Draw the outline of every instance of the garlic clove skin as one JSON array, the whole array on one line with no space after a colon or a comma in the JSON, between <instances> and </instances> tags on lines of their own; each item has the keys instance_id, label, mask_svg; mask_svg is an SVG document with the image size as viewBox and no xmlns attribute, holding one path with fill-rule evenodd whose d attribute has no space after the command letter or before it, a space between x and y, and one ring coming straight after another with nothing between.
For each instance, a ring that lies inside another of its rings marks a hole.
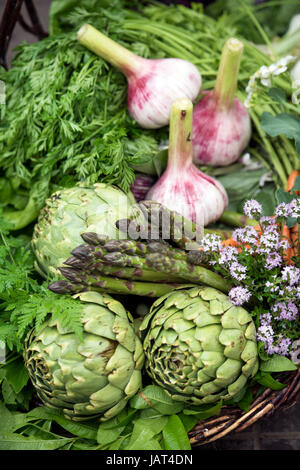
<instances>
[{"instance_id":1,"label":"garlic clove skin","mask_svg":"<svg viewBox=\"0 0 300 470\"><path fill-rule=\"evenodd\" d=\"M185 60L175 58L157 59L145 59L133 53L106 36L89 24L84 24L77 33L77 38L80 43L104 59L117 68L126 76L128 83L128 109L131 116L144 128L154 129L166 126L169 122L172 104L177 98L185 97L193 101L197 98L201 88L202 80L201 75L196 66Z\"/></svg>"},{"instance_id":2,"label":"garlic clove skin","mask_svg":"<svg viewBox=\"0 0 300 470\"><path fill-rule=\"evenodd\" d=\"M168 162L166 170L160 178L147 194L145 199L156 201L173 210L202 227L217 220L222 215L228 204L228 198L224 187L215 179L203 173L192 162L193 152L192 131L193 109L193 103L184 97L175 101L172 106L170 118L169 143L168 154Z\"/></svg>"},{"instance_id":3,"label":"garlic clove skin","mask_svg":"<svg viewBox=\"0 0 300 470\"><path fill-rule=\"evenodd\" d=\"M145 200L146 195L153 185L155 181L156 180L154 176L149 175L145 174L136 174L136 175L135 179L130 188L131 191L134 196L136 201L138 202L144 200Z\"/></svg>"},{"instance_id":4,"label":"garlic clove skin","mask_svg":"<svg viewBox=\"0 0 300 470\"><path fill-rule=\"evenodd\" d=\"M193 165L183 172L175 174L171 174L167 170L160 179L150 190L147 194L146 199L156 201L164 205L169 209L179 213L199 226L206 226L218 220L228 206L228 196L223 186L215 179L203 173Z\"/></svg>"},{"instance_id":5,"label":"garlic clove skin","mask_svg":"<svg viewBox=\"0 0 300 470\"><path fill-rule=\"evenodd\" d=\"M251 136L251 120L248 111L238 98L234 98L230 108L219 107L215 95L214 90L203 92L204 96L194 108L193 131L193 158L195 163L214 166L225 166L229 165L237 160L249 143Z\"/></svg>"},{"instance_id":6,"label":"garlic clove skin","mask_svg":"<svg viewBox=\"0 0 300 470\"><path fill-rule=\"evenodd\" d=\"M133 74L130 73L126 74L128 82L128 109L131 116L144 128L152 129L159 128L166 126L169 122L172 104L178 98L185 97L189 99L193 102L197 97L200 91L202 82L201 74L193 64L184 60L171 58L152 60L139 58L141 62L140 72Z\"/></svg>"}]
</instances>

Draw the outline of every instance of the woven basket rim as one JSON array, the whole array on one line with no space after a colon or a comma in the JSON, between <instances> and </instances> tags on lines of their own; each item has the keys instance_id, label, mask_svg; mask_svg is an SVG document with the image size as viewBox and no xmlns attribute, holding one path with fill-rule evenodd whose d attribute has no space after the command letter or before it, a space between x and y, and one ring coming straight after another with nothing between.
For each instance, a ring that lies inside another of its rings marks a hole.
<instances>
[{"instance_id":1,"label":"woven basket rim","mask_svg":"<svg viewBox=\"0 0 300 470\"><path fill-rule=\"evenodd\" d=\"M286 383L286 387L281 390L274 391L268 388L255 398L247 412L242 410L237 406L231 405L223 405L219 414L207 419L199 421L189 433L190 442L192 446L198 446L210 443L219 439L233 432L240 432L251 426L259 420L272 414L276 411L286 409L294 405L300 397L300 365L297 371L282 373L283 383ZM4 24L4 14L1 20L0 29L0 41L3 53L0 59L1 64L6 66L5 57L7 52L8 44L16 22L19 21L22 27L40 39L47 36L42 27L34 7L34 2L30 2L25 0L19 0L12 11L20 11L21 6L25 1L26 7L30 3L29 12L32 23L32 27L28 26L18 15L14 18L10 17L11 24ZM7 0L5 9L13 4L12 0Z\"/></svg>"},{"instance_id":2,"label":"woven basket rim","mask_svg":"<svg viewBox=\"0 0 300 470\"><path fill-rule=\"evenodd\" d=\"M278 380L287 386L280 390L274 390L267 388L261 393L254 398L248 411L243 411L237 406L224 404L221 409L219 414L198 422L195 426L189 433L190 442L192 446L198 446L210 443L222 438L230 433L243 431L261 419L271 415L276 411L283 410L295 405L300 396L300 365L296 371L290 372L284 372L278 376Z\"/></svg>"}]
</instances>

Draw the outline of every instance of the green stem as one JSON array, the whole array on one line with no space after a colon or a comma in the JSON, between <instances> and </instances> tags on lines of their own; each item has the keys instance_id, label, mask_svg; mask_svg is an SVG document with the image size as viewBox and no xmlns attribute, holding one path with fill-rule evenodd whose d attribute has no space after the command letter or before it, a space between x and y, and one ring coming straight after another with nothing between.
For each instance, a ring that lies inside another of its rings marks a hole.
<instances>
[{"instance_id":1,"label":"green stem","mask_svg":"<svg viewBox=\"0 0 300 470\"><path fill-rule=\"evenodd\" d=\"M133 295L151 297L159 297L173 291L176 287L183 286L180 284L172 284L156 283L133 281L127 281L104 276L97 275L97 281L93 278L89 279L87 284L85 283L74 283L67 281L56 281L49 285L49 289L54 292L60 294L72 294L87 291L106 292L112 294L118 294Z\"/></svg>"},{"instance_id":2,"label":"green stem","mask_svg":"<svg viewBox=\"0 0 300 470\"><path fill-rule=\"evenodd\" d=\"M251 219L244 215L233 211L225 211L219 220L227 225L234 227L244 227L247 225L255 226L259 223L255 220Z\"/></svg>"},{"instance_id":3,"label":"green stem","mask_svg":"<svg viewBox=\"0 0 300 470\"><path fill-rule=\"evenodd\" d=\"M250 114L253 121L256 127L257 131L263 142L263 145L265 149L269 152L272 165L275 169L281 182L283 188L284 187L285 187L287 180L287 176L281 162L273 148L270 142L265 136L264 132L260 126L260 122L258 118L255 113L250 111Z\"/></svg>"},{"instance_id":4,"label":"green stem","mask_svg":"<svg viewBox=\"0 0 300 470\"><path fill-rule=\"evenodd\" d=\"M5 222L9 224L9 230L14 231L19 230L25 227L37 219L38 216L41 209L41 207L37 206L32 196L28 202L28 203L24 209L19 211L7 211L2 213L2 216Z\"/></svg>"},{"instance_id":5,"label":"green stem","mask_svg":"<svg viewBox=\"0 0 300 470\"><path fill-rule=\"evenodd\" d=\"M298 46L300 42L300 28L298 28L295 32L284 36L280 41L272 44L272 47L277 56L282 56L286 55L290 53L294 47Z\"/></svg>"},{"instance_id":6,"label":"green stem","mask_svg":"<svg viewBox=\"0 0 300 470\"><path fill-rule=\"evenodd\" d=\"M122 71L127 76L136 74L141 69L141 60L144 60L106 36L89 24L84 24L78 32L77 37L78 41L87 48L107 61Z\"/></svg>"},{"instance_id":7,"label":"green stem","mask_svg":"<svg viewBox=\"0 0 300 470\"><path fill-rule=\"evenodd\" d=\"M193 108L192 102L186 98L180 98L173 103L171 111L170 120L169 141L168 160L168 164L167 168L178 172L178 170L191 164L193 156L192 149L192 130Z\"/></svg>"},{"instance_id":8,"label":"green stem","mask_svg":"<svg viewBox=\"0 0 300 470\"><path fill-rule=\"evenodd\" d=\"M222 53L221 60L218 72L215 88L215 95L218 102L221 106L228 108L232 105L237 89L238 76L241 58L243 51L243 43L237 39L233 38L228 39L223 48Z\"/></svg>"}]
</instances>

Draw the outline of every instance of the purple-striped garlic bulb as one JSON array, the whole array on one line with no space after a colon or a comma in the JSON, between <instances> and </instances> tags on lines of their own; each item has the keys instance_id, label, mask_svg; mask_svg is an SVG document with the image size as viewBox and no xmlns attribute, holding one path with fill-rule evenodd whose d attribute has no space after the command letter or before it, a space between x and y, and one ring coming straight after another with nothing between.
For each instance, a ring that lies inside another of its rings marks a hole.
<instances>
[{"instance_id":1,"label":"purple-striped garlic bulb","mask_svg":"<svg viewBox=\"0 0 300 470\"><path fill-rule=\"evenodd\" d=\"M227 194L223 186L216 179L209 176L200 171L193 163L192 125L193 115L193 105L191 100L184 98L175 101L172 107L170 121L168 162L166 170L160 178L147 194L146 199L156 201L162 204L168 208L177 212L186 218L193 221L199 226L205 226L215 221L222 215L228 204L228 199Z\"/></svg>"},{"instance_id":2,"label":"purple-striped garlic bulb","mask_svg":"<svg viewBox=\"0 0 300 470\"><path fill-rule=\"evenodd\" d=\"M196 66L189 62L178 58L146 59L138 56L109 38L90 25L84 24L77 33L79 42L123 72L128 82L128 109L131 116L144 128L159 128L168 125L172 103L182 96L194 101L200 92L202 82L201 75Z\"/></svg>"},{"instance_id":3,"label":"purple-striped garlic bulb","mask_svg":"<svg viewBox=\"0 0 300 470\"><path fill-rule=\"evenodd\" d=\"M238 75L243 47L242 42L234 38L230 38L226 43L222 52L221 62L219 67L216 84L214 90L204 90L203 97L194 108L193 127L193 157L196 164L215 166L226 166L236 161L241 155L243 151L249 143L251 135L251 122L249 114L246 108L236 96Z\"/></svg>"}]
</instances>

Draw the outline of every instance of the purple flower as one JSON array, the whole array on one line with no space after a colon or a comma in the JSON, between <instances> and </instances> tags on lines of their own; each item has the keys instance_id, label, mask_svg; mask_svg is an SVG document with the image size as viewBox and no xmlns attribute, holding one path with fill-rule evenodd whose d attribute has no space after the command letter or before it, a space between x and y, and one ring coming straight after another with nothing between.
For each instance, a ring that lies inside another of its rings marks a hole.
<instances>
[{"instance_id":1,"label":"purple flower","mask_svg":"<svg viewBox=\"0 0 300 470\"><path fill-rule=\"evenodd\" d=\"M238 251L236 247L228 246L221 249L220 252L219 261L218 259L219 264L225 264L225 265L233 261L237 261L236 255L238 254Z\"/></svg>"},{"instance_id":2,"label":"purple flower","mask_svg":"<svg viewBox=\"0 0 300 470\"><path fill-rule=\"evenodd\" d=\"M288 282L290 286L293 286L300 283L300 269L294 266L287 266L283 268L282 273L282 279Z\"/></svg>"},{"instance_id":3,"label":"purple flower","mask_svg":"<svg viewBox=\"0 0 300 470\"><path fill-rule=\"evenodd\" d=\"M289 303L283 302L278 302L273 305L271 309L274 314L275 312L274 318L276 318L276 320L286 320L291 321L296 319L298 315L298 309L296 305L291 301L287 302Z\"/></svg>"},{"instance_id":4,"label":"purple flower","mask_svg":"<svg viewBox=\"0 0 300 470\"><path fill-rule=\"evenodd\" d=\"M289 354L290 344L291 346L291 340L292 339L283 337L283 335L279 335L279 340L277 346L277 354L281 355L286 356Z\"/></svg>"},{"instance_id":5,"label":"purple flower","mask_svg":"<svg viewBox=\"0 0 300 470\"><path fill-rule=\"evenodd\" d=\"M240 306L249 301L251 294L249 290L240 286L231 289L229 293L229 298L232 304L236 306Z\"/></svg>"},{"instance_id":6,"label":"purple flower","mask_svg":"<svg viewBox=\"0 0 300 470\"><path fill-rule=\"evenodd\" d=\"M258 237L258 233L253 226L245 226L247 227L237 229L233 231L232 237L235 241L243 243L256 244L257 244Z\"/></svg>"},{"instance_id":7,"label":"purple flower","mask_svg":"<svg viewBox=\"0 0 300 470\"><path fill-rule=\"evenodd\" d=\"M272 320L272 316L270 312L266 312L268 313L261 314L260 317L260 321L261 325L266 325L270 324Z\"/></svg>"},{"instance_id":8,"label":"purple flower","mask_svg":"<svg viewBox=\"0 0 300 470\"><path fill-rule=\"evenodd\" d=\"M280 246L280 236L276 229L271 229L270 225L267 232L266 230L262 236L261 234L260 241L260 246L258 250L256 250L260 253L268 253L276 251Z\"/></svg>"},{"instance_id":9,"label":"purple flower","mask_svg":"<svg viewBox=\"0 0 300 470\"><path fill-rule=\"evenodd\" d=\"M260 225L264 227L265 228L271 225L271 226L276 224L276 220L272 217L268 216L264 216L260 218Z\"/></svg>"},{"instance_id":10,"label":"purple flower","mask_svg":"<svg viewBox=\"0 0 300 470\"><path fill-rule=\"evenodd\" d=\"M292 200L290 204L289 205L291 218L292 217L297 219L300 218L300 198L295 198L297 199Z\"/></svg>"},{"instance_id":11,"label":"purple flower","mask_svg":"<svg viewBox=\"0 0 300 470\"><path fill-rule=\"evenodd\" d=\"M264 343L271 344L273 343L273 339L274 331L271 325L266 323L263 324L258 327L257 332L257 339L258 341L262 341Z\"/></svg>"},{"instance_id":12,"label":"purple flower","mask_svg":"<svg viewBox=\"0 0 300 470\"><path fill-rule=\"evenodd\" d=\"M215 234L206 234L201 240L201 246L204 252L218 252L221 250L222 246L222 242L221 237Z\"/></svg>"},{"instance_id":13,"label":"purple flower","mask_svg":"<svg viewBox=\"0 0 300 470\"><path fill-rule=\"evenodd\" d=\"M276 217L281 217L286 218L290 216L290 205L285 203L281 203L276 207L275 212Z\"/></svg>"},{"instance_id":14,"label":"purple flower","mask_svg":"<svg viewBox=\"0 0 300 470\"><path fill-rule=\"evenodd\" d=\"M252 199L245 202L243 209L245 215L252 219L258 218L261 215L262 211L262 207L260 203L254 199Z\"/></svg>"},{"instance_id":15,"label":"purple flower","mask_svg":"<svg viewBox=\"0 0 300 470\"><path fill-rule=\"evenodd\" d=\"M236 261L232 263L232 264L230 267L230 273L232 277L238 281L240 281L246 279L246 275L247 267L243 265Z\"/></svg>"},{"instance_id":16,"label":"purple flower","mask_svg":"<svg viewBox=\"0 0 300 470\"><path fill-rule=\"evenodd\" d=\"M282 259L280 255L276 252L272 252L267 255L265 267L269 270L270 270L276 267L280 267L282 263Z\"/></svg>"}]
</instances>

